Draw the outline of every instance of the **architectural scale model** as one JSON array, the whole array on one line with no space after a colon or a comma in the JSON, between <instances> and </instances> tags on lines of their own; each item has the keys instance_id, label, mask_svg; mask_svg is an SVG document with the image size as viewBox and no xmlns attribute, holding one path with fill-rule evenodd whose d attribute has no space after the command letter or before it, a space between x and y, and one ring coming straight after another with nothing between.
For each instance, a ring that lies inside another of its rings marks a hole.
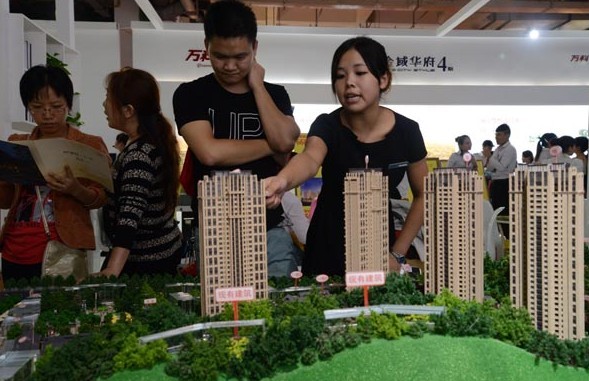
<instances>
[{"instance_id":1,"label":"architectural scale model","mask_svg":"<svg viewBox=\"0 0 589 381\"><path fill-rule=\"evenodd\" d=\"M268 295L267 263L266 210L265 204L264 183L249 172L216 172L212 177L206 176L198 184L198 206L200 254L201 307L202 315L214 315L221 312L223 305L215 301L215 289L222 288L251 286L255 289L256 299L266 299Z\"/></svg>"},{"instance_id":2,"label":"architectural scale model","mask_svg":"<svg viewBox=\"0 0 589 381\"><path fill-rule=\"evenodd\" d=\"M425 245L424 278L424 289L426 293L440 294L445 287L454 294L464 300L474 300L482 302L484 297L484 260L483 237L484 232L483 219L483 178L475 171L459 168L441 168L429 173L425 180L424 241Z\"/></svg>"},{"instance_id":3,"label":"architectural scale model","mask_svg":"<svg viewBox=\"0 0 589 381\"><path fill-rule=\"evenodd\" d=\"M346 272L381 271L388 273L389 241L388 222L388 180L380 170L371 169L350 171L344 179L345 241Z\"/></svg>"},{"instance_id":4,"label":"architectural scale model","mask_svg":"<svg viewBox=\"0 0 589 381\"><path fill-rule=\"evenodd\" d=\"M545 165L519 166L510 177L510 240L511 244L510 259L510 295L514 306L527 308L537 329L557 335L560 339L579 339L584 337L584 213L584 195L583 174L572 167L568 167L564 164L551 164Z\"/></svg>"}]
</instances>

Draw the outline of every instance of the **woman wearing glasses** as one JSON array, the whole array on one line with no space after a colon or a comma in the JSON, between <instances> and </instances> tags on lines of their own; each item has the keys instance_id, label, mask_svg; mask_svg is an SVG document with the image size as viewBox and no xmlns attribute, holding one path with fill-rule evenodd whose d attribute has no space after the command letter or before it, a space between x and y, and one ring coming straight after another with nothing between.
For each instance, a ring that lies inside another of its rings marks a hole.
<instances>
[{"instance_id":1,"label":"woman wearing glasses","mask_svg":"<svg viewBox=\"0 0 589 381\"><path fill-rule=\"evenodd\" d=\"M37 277L41 276L41 266L44 252L48 239L42 218L41 207L44 213L51 239L57 240L75 249L95 249L95 240L89 211L100 207L106 203L105 189L100 185L87 179L75 178L67 165L62 172L49 175L44 186L27 186L0 182L0 208L9 210L0 237L0 250L2 254L2 273L4 280ZM72 106L73 94L73 85L67 73L59 68L40 65L28 69L20 80L20 94L23 104L31 114L36 125L31 134L14 134L9 137L10 141L45 139L52 138L65 138L86 144L108 155L108 151L101 137L84 134L67 123L66 118Z\"/></svg>"}]
</instances>

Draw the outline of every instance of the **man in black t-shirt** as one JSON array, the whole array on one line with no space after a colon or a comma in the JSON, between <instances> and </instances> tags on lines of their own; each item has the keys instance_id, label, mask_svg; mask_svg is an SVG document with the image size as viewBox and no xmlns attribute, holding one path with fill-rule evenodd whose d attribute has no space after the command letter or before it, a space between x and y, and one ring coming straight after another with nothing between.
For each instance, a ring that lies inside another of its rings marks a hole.
<instances>
[{"instance_id":1,"label":"man in black t-shirt","mask_svg":"<svg viewBox=\"0 0 589 381\"><path fill-rule=\"evenodd\" d=\"M249 170L260 179L275 175L279 168L273 157L290 154L300 131L292 115L292 105L284 87L264 82L264 68L256 61L257 41L257 25L255 16L251 8L240 2L222 0L211 4L204 19L205 43L214 73L181 85L175 91L173 101L175 117L179 130L190 148L189 154L193 163L194 183L216 170ZM267 210L268 248L268 272L270 276L286 276L296 269L296 263L290 254L279 248L283 230L278 225L282 219L282 209ZM193 209L196 213L196 206L194 201Z\"/></svg>"}]
</instances>

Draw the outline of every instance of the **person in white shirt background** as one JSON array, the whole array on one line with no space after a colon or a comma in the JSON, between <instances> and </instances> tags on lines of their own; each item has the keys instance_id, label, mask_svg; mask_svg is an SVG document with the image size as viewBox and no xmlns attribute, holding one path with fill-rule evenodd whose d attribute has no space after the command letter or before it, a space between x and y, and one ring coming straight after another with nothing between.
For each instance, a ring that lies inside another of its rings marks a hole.
<instances>
[{"instance_id":1,"label":"person in white shirt background","mask_svg":"<svg viewBox=\"0 0 589 381\"><path fill-rule=\"evenodd\" d=\"M306 243L307 231L309 227L310 217L306 216L301 200L296 196L293 190L287 192L282 196L281 205L283 209L283 220L280 224L290 235L292 239L295 253L294 254L299 265L302 263L302 258L304 254L304 248ZM282 162L282 168L292 157L296 156L297 152L293 152L286 158L286 162Z\"/></svg>"},{"instance_id":2,"label":"person in white shirt background","mask_svg":"<svg viewBox=\"0 0 589 381\"><path fill-rule=\"evenodd\" d=\"M544 160L552 158L549 152L551 145L551 141L557 138L557 135L549 132L542 135L539 139L537 144L536 153L534 160L535 163L541 164Z\"/></svg>"},{"instance_id":3,"label":"person in white shirt background","mask_svg":"<svg viewBox=\"0 0 589 381\"><path fill-rule=\"evenodd\" d=\"M588 161L588 157L586 153L589 148L589 139L585 136L579 136L575 138L575 147L574 145L575 153L575 157L583 162L584 183L585 189L585 199L587 192L587 177Z\"/></svg>"},{"instance_id":4,"label":"person in white shirt background","mask_svg":"<svg viewBox=\"0 0 589 381\"><path fill-rule=\"evenodd\" d=\"M583 172L586 176L587 172L587 168L588 158L586 153L589 147L589 139L585 136L579 136L575 138L575 142L574 149L575 157L582 161L584 165L583 168L584 168Z\"/></svg>"},{"instance_id":5,"label":"person in white shirt background","mask_svg":"<svg viewBox=\"0 0 589 381\"><path fill-rule=\"evenodd\" d=\"M495 210L501 207L505 207L500 214L503 215L509 215L508 199L509 183L509 174L513 172L517 165L517 151L511 144L509 140L511 133L510 127L504 123L497 127L495 133L495 139L498 146L495 150L492 155L486 156L487 162L486 168L491 174L492 181L490 187L490 196L492 205Z\"/></svg>"},{"instance_id":6,"label":"person in white shirt background","mask_svg":"<svg viewBox=\"0 0 589 381\"><path fill-rule=\"evenodd\" d=\"M534 156L531 150L526 150L522 152L522 163L528 165L530 165L534 163Z\"/></svg>"},{"instance_id":7,"label":"person in white shirt background","mask_svg":"<svg viewBox=\"0 0 589 381\"><path fill-rule=\"evenodd\" d=\"M464 168L466 167L472 170L477 170L477 161L473 154L467 164L462 156L466 153L470 153L472 146L471 138L467 135L462 135L455 138L459 148L457 152L452 153L449 159L447 164L447 168Z\"/></svg>"},{"instance_id":8,"label":"person in white shirt background","mask_svg":"<svg viewBox=\"0 0 589 381\"><path fill-rule=\"evenodd\" d=\"M584 164L582 160L578 158L572 158L571 156L574 152L575 140L572 136L564 135L556 139L551 140L551 146L558 146L561 148L559 154L543 160L542 164L559 163L567 163L572 167L576 168L578 172L584 173Z\"/></svg>"},{"instance_id":9,"label":"person in white shirt background","mask_svg":"<svg viewBox=\"0 0 589 381\"><path fill-rule=\"evenodd\" d=\"M290 233L293 238L293 240L296 239L295 244L302 249L306 243L307 232L309 225L309 220L305 214L301 200L292 192L285 192L282 198L281 202L284 212L284 219L281 225Z\"/></svg>"}]
</instances>

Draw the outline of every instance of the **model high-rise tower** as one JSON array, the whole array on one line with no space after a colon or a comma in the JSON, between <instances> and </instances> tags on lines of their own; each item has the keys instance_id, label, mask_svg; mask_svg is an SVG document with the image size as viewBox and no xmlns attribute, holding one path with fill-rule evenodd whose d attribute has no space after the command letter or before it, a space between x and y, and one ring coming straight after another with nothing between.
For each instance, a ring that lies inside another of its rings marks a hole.
<instances>
[{"instance_id":1,"label":"model high-rise tower","mask_svg":"<svg viewBox=\"0 0 589 381\"><path fill-rule=\"evenodd\" d=\"M215 289L219 288L253 286L257 299L264 299L268 297L266 216L264 183L249 173L217 172L213 177L205 176L198 184L198 197L200 258L201 308L203 315L213 315L222 311L222 304L215 302Z\"/></svg>"},{"instance_id":2,"label":"model high-rise tower","mask_svg":"<svg viewBox=\"0 0 589 381\"><path fill-rule=\"evenodd\" d=\"M527 308L537 329L546 331L556 335L563 339L578 339L584 337L584 196L583 173L577 172L576 168L568 167L564 164L551 164L547 165L519 166L510 177L510 294L514 306Z\"/></svg>"},{"instance_id":3,"label":"model high-rise tower","mask_svg":"<svg viewBox=\"0 0 589 381\"><path fill-rule=\"evenodd\" d=\"M425 246L425 292L438 294L445 288L464 300L475 300L481 302L484 296L484 262L483 239L484 228L483 223L483 178L475 171L459 168L441 168L429 173L425 180L424 240Z\"/></svg>"},{"instance_id":4,"label":"model high-rise tower","mask_svg":"<svg viewBox=\"0 0 589 381\"><path fill-rule=\"evenodd\" d=\"M388 272L389 241L388 220L388 182L380 170L355 170L348 173L344 179L345 239L346 272L379 271Z\"/></svg>"}]
</instances>

